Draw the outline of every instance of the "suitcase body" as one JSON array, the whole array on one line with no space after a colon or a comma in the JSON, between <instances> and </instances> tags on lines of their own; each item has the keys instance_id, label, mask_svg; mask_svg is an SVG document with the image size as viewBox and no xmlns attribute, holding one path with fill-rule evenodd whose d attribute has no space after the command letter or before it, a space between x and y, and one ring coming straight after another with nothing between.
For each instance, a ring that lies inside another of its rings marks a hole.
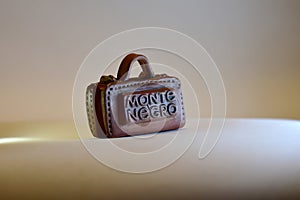
<instances>
[{"instance_id":1,"label":"suitcase body","mask_svg":"<svg viewBox=\"0 0 300 200\"><path fill-rule=\"evenodd\" d=\"M86 102L89 124L91 131L95 137L120 137L125 136L158 132L177 129L184 126L185 122L185 117L180 79L164 74L159 74L155 75L152 71L148 62L147 58L142 55L134 54L129 54L123 60L120 65L117 78L111 76L102 76L99 83L94 83L88 86L86 93ZM143 70L139 77L135 78L128 78L131 66L137 60L141 65Z\"/></svg>"}]
</instances>

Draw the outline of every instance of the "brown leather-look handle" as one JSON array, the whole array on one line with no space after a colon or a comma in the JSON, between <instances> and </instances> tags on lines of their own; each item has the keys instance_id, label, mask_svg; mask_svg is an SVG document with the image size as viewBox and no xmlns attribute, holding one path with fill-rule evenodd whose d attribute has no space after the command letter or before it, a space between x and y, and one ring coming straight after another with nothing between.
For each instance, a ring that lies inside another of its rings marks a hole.
<instances>
[{"instance_id":1,"label":"brown leather-look handle","mask_svg":"<svg viewBox=\"0 0 300 200\"><path fill-rule=\"evenodd\" d=\"M132 54L128 54L122 61L119 67L118 73L117 76L117 80L121 81L125 81L128 80L130 71L132 66L133 66L134 62L138 61L142 68L143 74L143 78L153 78L154 76L154 74L151 68L147 58L143 55L139 54L131 53Z\"/></svg>"}]
</instances>

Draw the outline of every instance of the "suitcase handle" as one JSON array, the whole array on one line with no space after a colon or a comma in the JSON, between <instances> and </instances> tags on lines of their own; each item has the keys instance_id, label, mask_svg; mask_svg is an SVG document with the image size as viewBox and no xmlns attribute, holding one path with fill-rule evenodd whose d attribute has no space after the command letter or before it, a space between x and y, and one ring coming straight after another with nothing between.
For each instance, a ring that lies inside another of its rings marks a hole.
<instances>
[{"instance_id":1,"label":"suitcase handle","mask_svg":"<svg viewBox=\"0 0 300 200\"><path fill-rule=\"evenodd\" d=\"M147 58L144 55L131 53L132 54L128 54L122 61L119 67L119 69L117 75L117 79L120 81L124 81L128 80L130 73L129 73L134 63L134 62L138 61L142 68L143 75L142 78L152 78L155 76L151 68Z\"/></svg>"}]
</instances>

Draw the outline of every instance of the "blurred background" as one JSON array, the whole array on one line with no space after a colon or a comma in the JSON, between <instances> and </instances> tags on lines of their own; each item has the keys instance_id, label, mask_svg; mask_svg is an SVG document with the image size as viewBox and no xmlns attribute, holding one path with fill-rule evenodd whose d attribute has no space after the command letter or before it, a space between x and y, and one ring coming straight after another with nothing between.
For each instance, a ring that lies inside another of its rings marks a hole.
<instances>
[{"instance_id":1,"label":"blurred background","mask_svg":"<svg viewBox=\"0 0 300 200\"><path fill-rule=\"evenodd\" d=\"M241 0L215 1L179 1L171 0L167 1L145 0L130 1L114 0L107 1L47 0L0 0L0 79L1 103L0 122L59 120L72 120L72 91L76 73L87 54L99 43L112 35L128 29L150 26L170 28L186 34L193 38L205 47L218 66L223 78L227 94L227 117L283 118L300 119L300 1L294 0L257 0L245 1Z\"/></svg>"}]
</instances>

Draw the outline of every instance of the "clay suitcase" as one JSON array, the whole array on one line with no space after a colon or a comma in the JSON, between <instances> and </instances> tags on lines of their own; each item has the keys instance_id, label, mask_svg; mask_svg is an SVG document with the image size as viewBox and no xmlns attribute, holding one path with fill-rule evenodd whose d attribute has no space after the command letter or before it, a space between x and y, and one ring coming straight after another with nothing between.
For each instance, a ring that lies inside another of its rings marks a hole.
<instances>
[{"instance_id":1,"label":"clay suitcase","mask_svg":"<svg viewBox=\"0 0 300 200\"><path fill-rule=\"evenodd\" d=\"M100 82L89 85L86 92L86 105L89 124L92 134L96 137L117 137L158 132L177 129L184 126L185 122L185 117L181 87L181 83L178 78L164 74L154 74L146 57L142 55L132 53L126 56L121 62L116 79L113 75L100 77ZM132 66L137 60L142 67L142 71L138 77L134 78L129 78L129 73Z\"/></svg>"}]
</instances>

